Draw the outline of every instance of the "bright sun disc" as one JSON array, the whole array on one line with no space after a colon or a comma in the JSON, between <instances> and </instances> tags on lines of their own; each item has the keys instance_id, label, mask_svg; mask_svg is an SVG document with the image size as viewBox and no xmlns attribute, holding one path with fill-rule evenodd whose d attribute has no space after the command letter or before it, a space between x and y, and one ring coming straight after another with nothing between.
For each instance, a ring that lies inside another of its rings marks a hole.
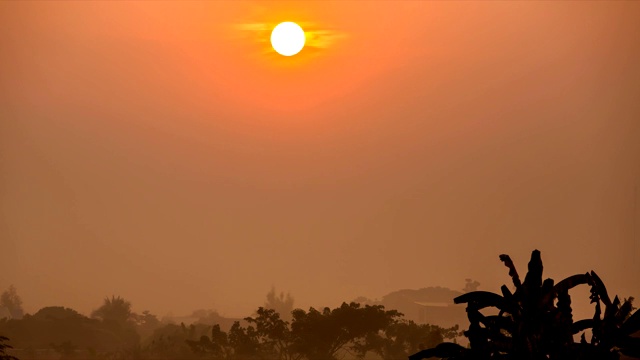
<instances>
[{"instance_id":1,"label":"bright sun disc","mask_svg":"<svg viewBox=\"0 0 640 360\"><path fill-rule=\"evenodd\" d=\"M294 22L284 22L277 25L273 30L271 34L271 43L275 51L284 56L291 56L296 54L301 51L305 43L305 34L302 28Z\"/></svg>"}]
</instances>

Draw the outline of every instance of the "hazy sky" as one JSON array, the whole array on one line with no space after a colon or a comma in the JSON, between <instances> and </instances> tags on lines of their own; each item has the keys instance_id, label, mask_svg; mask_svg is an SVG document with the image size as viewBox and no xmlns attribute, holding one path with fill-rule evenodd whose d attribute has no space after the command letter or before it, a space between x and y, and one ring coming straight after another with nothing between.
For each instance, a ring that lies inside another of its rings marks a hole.
<instances>
[{"instance_id":1,"label":"hazy sky","mask_svg":"<svg viewBox=\"0 0 640 360\"><path fill-rule=\"evenodd\" d=\"M0 1L0 290L15 284L29 313L47 305L63 305L87 313L99 306L105 296L120 295L131 301L136 311L183 314L198 308L213 308L228 316L245 316L262 303L271 286L293 293L298 306L336 305L362 295L375 298L398 289L441 285L460 290L469 276L493 292L510 280L497 255L510 253L524 276L530 250L541 249L546 275L557 278L596 269L613 294L640 296L640 34L640 2L327 2L44 2ZM290 59L276 55L265 41L269 25L294 20L314 34L314 44Z\"/></svg>"}]
</instances>

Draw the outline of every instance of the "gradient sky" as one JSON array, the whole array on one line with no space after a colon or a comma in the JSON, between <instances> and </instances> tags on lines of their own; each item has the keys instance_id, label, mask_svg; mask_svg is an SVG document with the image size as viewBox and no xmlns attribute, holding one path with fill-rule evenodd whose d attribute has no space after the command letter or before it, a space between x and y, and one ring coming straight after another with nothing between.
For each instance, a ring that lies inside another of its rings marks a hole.
<instances>
[{"instance_id":1,"label":"gradient sky","mask_svg":"<svg viewBox=\"0 0 640 360\"><path fill-rule=\"evenodd\" d=\"M98 307L105 296L120 295L131 301L135 310L178 315L200 308L213 308L228 316L245 316L262 303L271 286L293 293L297 306L337 305L361 295L375 298L398 289L441 285L461 290L467 277L479 280L483 289L494 291L510 280L497 255L508 252L524 275L530 250L541 249L546 275L557 279L595 269L609 287L610 293L640 296L640 66L640 2L327 2L44 2L4 1L0 3L0 290L14 283L29 313L47 305L62 305L87 313ZM295 21L314 34L313 45L292 58L279 57L269 49L264 29L280 21Z\"/></svg>"}]
</instances>

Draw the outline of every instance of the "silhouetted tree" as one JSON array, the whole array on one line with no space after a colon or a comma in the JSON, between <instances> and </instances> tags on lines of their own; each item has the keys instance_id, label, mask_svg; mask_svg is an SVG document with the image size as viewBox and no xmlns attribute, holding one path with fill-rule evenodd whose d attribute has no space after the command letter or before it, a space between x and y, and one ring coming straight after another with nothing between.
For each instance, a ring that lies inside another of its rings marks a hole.
<instances>
[{"instance_id":1,"label":"silhouetted tree","mask_svg":"<svg viewBox=\"0 0 640 360\"><path fill-rule=\"evenodd\" d=\"M8 337L0 336L0 360L17 360L19 359L15 357L7 354L6 351L8 349L12 349L12 346L9 345L5 343L10 339L6 338Z\"/></svg>"},{"instance_id":2,"label":"silhouetted tree","mask_svg":"<svg viewBox=\"0 0 640 360\"><path fill-rule=\"evenodd\" d=\"M289 323L281 318L279 313L272 309L266 309L262 307L258 309L256 317L250 317L244 318L247 322L255 327L260 347L261 352L270 358L285 360L294 360L298 359L302 356L294 352L292 348L292 333L289 327Z\"/></svg>"},{"instance_id":3,"label":"silhouetted tree","mask_svg":"<svg viewBox=\"0 0 640 360\"><path fill-rule=\"evenodd\" d=\"M131 307L131 303L123 298L119 296L118 297L112 296L111 300L108 297L104 299L104 304L97 309L92 312L92 317L100 319L104 321L113 321L119 323L124 323L129 320L132 314Z\"/></svg>"},{"instance_id":4,"label":"silhouetted tree","mask_svg":"<svg viewBox=\"0 0 640 360\"><path fill-rule=\"evenodd\" d=\"M201 357L212 359L231 359L233 356L233 350L230 346L227 333L221 330L220 326L217 324L212 327L210 339L207 335L202 335L198 341L190 340L186 340L186 343L190 346L192 351Z\"/></svg>"},{"instance_id":5,"label":"silhouetted tree","mask_svg":"<svg viewBox=\"0 0 640 360\"><path fill-rule=\"evenodd\" d=\"M235 322L228 333L228 341L229 345L233 350L233 357L231 358L244 360L255 359L259 359L263 357L261 351L261 346L257 332L253 326L249 326L245 328L241 326L239 322Z\"/></svg>"},{"instance_id":6,"label":"silhouetted tree","mask_svg":"<svg viewBox=\"0 0 640 360\"><path fill-rule=\"evenodd\" d=\"M416 352L423 349L435 346L446 339L453 340L458 336L458 325L445 329L438 326L426 324L417 324L412 321L403 320L394 322L383 332L369 335L364 344L367 351L371 351L379 355L382 359L387 360L403 359Z\"/></svg>"},{"instance_id":7,"label":"silhouetted tree","mask_svg":"<svg viewBox=\"0 0 640 360\"><path fill-rule=\"evenodd\" d=\"M140 337L135 328L135 317L131 310L131 303L120 296L116 297L112 295L111 300L107 297L99 308L92 313L92 317L100 319L106 328L111 331L119 337L123 344L123 349L132 349L139 346Z\"/></svg>"},{"instance_id":8,"label":"silhouetted tree","mask_svg":"<svg viewBox=\"0 0 640 360\"><path fill-rule=\"evenodd\" d=\"M311 307L308 312L298 309L293 311L293 321L291 325L292 339L292 349L308 360L324 360L335 359L338 354L343 351L350 352L361 358L372 347L367 344L367 339L388 328L402 315L394 310L385 311L383 306L379 305L361 307L358 303L343 304L333 310L326 308L321 312Z\"/></svg>"},{"instance_id":9,"label":"silhouetted tree","mask_svg":"<svg viewBox=\"0 0 640 360\"><path fill-rule=\"evenodd\" d=\"M632 315L632 298L621 303L617 297L611 302L603 283L595 272L571 276L555 284L552 279L542 280L543 267L540 252L536 250L531 255L527 273L523 283L509 255L500 255L500 259L509 270L509 274L516 289L513 294L504 284L501 289L502 295L484 291L469 292L454 299L454 303L466 303L470 327L464 334L470 340L470 348L464 348L456 344L442 343L433 348L421 351L408 358L412 360L435 357L457 360L490 360L494 359L533 360L618 360L621 354L640 358L640 339L630 336L640 330L640 313L636 312ZM591 287L591 302L596 304L594 318L573 322L569 289L585 283ZM583 333L580 343L574 343L573 336L587 329L592 329L592 338L588 343ZM481 310L492 306L499 311L498 315L489 316L482 314ZM601 303L606 307L602 314Z\"/></svg>"},{"instance_id":10,"label":"silhouetted tree","mask_svg":"<svg viewBox=\"0 0 640 360\"><path fill-rule=\"evenodd\" d=\"M137 332L140 336L141 340L144 340L151 336L153 333L161 324L156 315L151 314L147 309L140 314L132 313L130 316L135 323Z\"/></svg>"},{"instance_id":11,"label":"silhouetted tree","mask_svg":"<svg viewBox=\"0 0 640 360\"><path fill-rule=\"evenodd\" d=\"M221 330L219 324L212 327L211 338L203 336L197 341L186 340L193 351L212 359L256 359L260 358L277 359L296 359L291 353L290 344L290 331L287 322L281 319L278 313L274 310L260 307L257 312L257 316L245 318L249 325L245 328L236 320L227 334Z\"/></svg>"},{"instance_id":12,"label":"silhouetted tree","mask_svg":"<svg viewBox=\"0 0 640 360\"><path fill-rule=\"evenodd\" d=\"M373 341L379 333L385 331L394 324L401 315L396 311L385 311L383 306L361 306L355 303L348 304L343 303L341 307L333 309L326 308L321 312L313 308L306 311L299 309L293 311L293 320L291 324L283 320L274 309L259 308L256 316L246 318L248 325L243 328L238 321L231 328L228 333L221 331L219 326L213 326L211 337L203 336L198 340L186 341L195 353L210 359L242 360L246 359L311 360L327 360L336 359L342 352L349 352L361 358L368 351L373 351L377 349L378 342Z\"/></svg>"},{"instance_id":13,"label":"silhouetted tree","mask_svg":"<svg viewBox=\"0 0 640 360\"><path fill-rule=\"evenodd\" d=\"M59 306L50 306L42 308L38 311L30 318L26 318L25 320L33 319L34 320L63 320L84 319L85 316L72 309Z\"/></svg>"},{"instance_id":14,"label":"silhouetted tree","mask_svg":"<svg viewBox=\"0 0 640 360\"><path fill-rule=\"evenodd\" d=\"M171 360L178 359L185 360L190 359L209 358L213 359L218 357L212 357L207 348L202 351L191 345L200 342L196 339L208 338L206 335L209 330L208 326L200 324L193 324L186 326L183 322L179 325L173 324L167 324L155 330L154 335L149 339L147 339L146 343L142 350L143 356L152 359L164 359Z\"/></svg>"},{"instance_id":15,"label":"silhouetted tree","mask_svg":"<svg viewBox=\"0 0 640 360\"><path fill-rule=\"evenodd\" d=\"M0 333L4 334L12 339L12 345L21 349L42 349L49 348L53 350L52 343L58 346L70 340L80 351L89 348L102 352L123 347L123 341L120 335L104 324L101 320L89 318L72 309L61 307L44 307L32 315L26 314L22 319L0 320Z\"/></svg>"},{"instance_id":16,"label":"silhouetted tree","mask_svg":"<svg viewBox=\"0 0 640 360\"><path fill-rule=\"evenodd\" d=\"M259 359L266 358L266 354L263 353L263 348L256 330L253 326L242 327L238 321L235 321L228 333L221 330L219 325L213 325L210 338L204 334L198 341L188 340L185 342L191 347L192 351L202 357L210 359L242 360L247 359Z\"/></svg>"},{"instance_id":17,"label":"silhouetted tree","mask_svg":"<svg viewBox=\"0 0 640 360\"><path fill-rule=\"evenodd\" d=\"M24 313L22 306L22 300L17 293L15 286L11 285L8 289L4 291L0 297L0 306L7 308L10 314L12 319L20 319L23 317Z\"/></svg>"}]
</instances>

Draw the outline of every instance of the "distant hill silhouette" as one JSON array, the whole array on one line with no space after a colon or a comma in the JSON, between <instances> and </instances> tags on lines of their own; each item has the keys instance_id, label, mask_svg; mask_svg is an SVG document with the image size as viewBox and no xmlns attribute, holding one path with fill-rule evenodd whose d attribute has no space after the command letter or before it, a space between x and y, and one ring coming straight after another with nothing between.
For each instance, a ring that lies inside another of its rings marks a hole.
<instances>
[{"instance_id":1,"label":"distant hill silhouette","mask_svg":"<svg viewBox=\"0 0 640 360\"><path fill-rule=\"evenodd\" d=\"M406 319L411 320L419 324L430 324L445 327L450 327L457 324L463 327L469 325L464 306L454 304L453 299L463 294L463 292L454 290L444 287L437 286L435 287L427 287L419 289L404 289L392 292L382 297L382 300L371 300L361 296L353 301L371 305L382 305L387 309L397 310L402 313Z\"/></svg>"},{"instance_id":2,"label":"distant hill silhouette","mask_svg":"<svg viewBox=\"0 0 640 360\"><path fill-rule=\"evenodd\" d=\"M384 296L381 301L382 303L389 302L389 303L397 301L410 300L415 302L448 303L453 304L453 298L463 294L462 292L443 287L437 286L435 287L427 287L415 290L416 289L404 289L392 292Z\"/></svg>"}]
</instances>

